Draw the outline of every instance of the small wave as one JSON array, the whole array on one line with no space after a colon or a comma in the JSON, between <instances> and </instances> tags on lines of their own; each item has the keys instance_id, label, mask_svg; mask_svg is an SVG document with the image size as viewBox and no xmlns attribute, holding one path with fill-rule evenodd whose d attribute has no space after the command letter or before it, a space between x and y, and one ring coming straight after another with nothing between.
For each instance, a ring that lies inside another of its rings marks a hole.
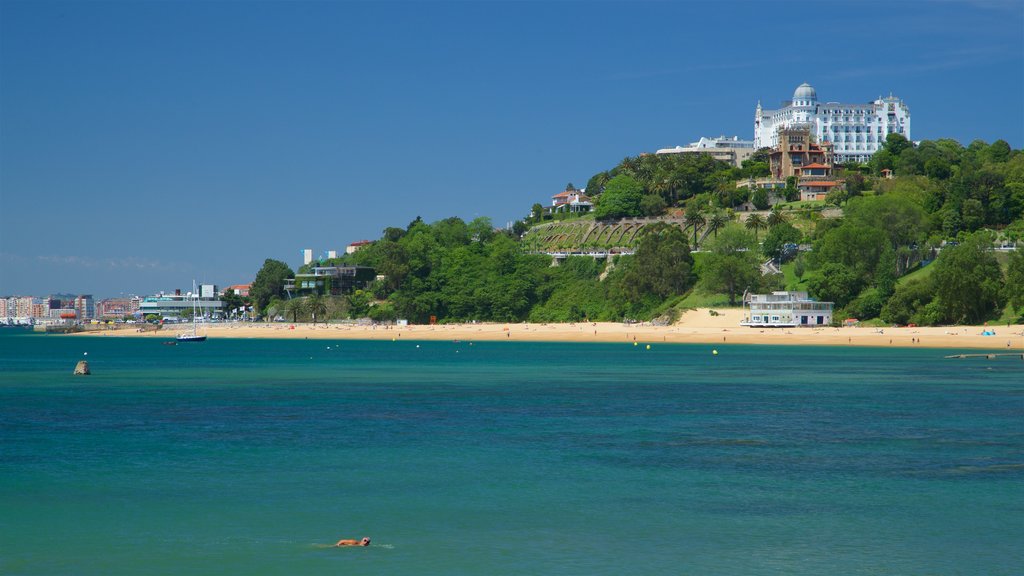
<instances>
[{"instance_id":1,"label":"small wave","mask_svg":"<svg viewBox=\"0 0 1024 576\"><path fill-rule=\"evenodd\" d=\"M705 439L690 439L672 440L664 442L647 442L642 444L649 445L680 446L760 446L769 444L767 440L753 439L746 439L740 438L736 439L714 438L709 438Z\"/></svg>"},{"instance_id":2,"label":"small wave","mask_svg":"<svg viewBox=\"0 0 1024 576\"><path fill-rule=\"evenodd\" d=\"M953 474L977 474L998 473L1015 472L1024 471L1024 464L995 464L987 466L958 466L947 471Z\"/></svg>"}]
</instances>

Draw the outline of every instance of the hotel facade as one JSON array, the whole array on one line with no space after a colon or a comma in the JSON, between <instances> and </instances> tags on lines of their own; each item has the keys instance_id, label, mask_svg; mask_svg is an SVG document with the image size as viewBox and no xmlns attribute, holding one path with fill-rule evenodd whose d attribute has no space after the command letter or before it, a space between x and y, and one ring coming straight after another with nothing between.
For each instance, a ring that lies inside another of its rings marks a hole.
<instances>
[{"instance_id":1,"label":"hotel facade","mask_svg":"<svg viewBox=\"0 0 1024 576\"><path fill-rule=\"evenodd\" d=\"M819 102L814 88L805 82L796 88L791 101L784 101L778 110L763 109L760 102L756 105L754 123L754 142L755 150L766 147L775 148L779 146L779 130L799 126L807 126L816 142L831 145L836 163L855 162L866 162L884 143L889 134L899 134L910 140L910 112L906 104L900 99L891 95L865 104L849 104L834 102Z\"/></svg>"}]
</instances>

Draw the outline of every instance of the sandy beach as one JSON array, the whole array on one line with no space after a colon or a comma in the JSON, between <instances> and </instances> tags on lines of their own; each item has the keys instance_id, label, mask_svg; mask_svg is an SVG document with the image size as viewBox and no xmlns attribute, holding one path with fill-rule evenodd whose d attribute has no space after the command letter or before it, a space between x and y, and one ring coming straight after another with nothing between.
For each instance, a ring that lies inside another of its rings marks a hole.
<instances>
[{"instance_id":1,"label":"sandy beach","mask_svg":"<svg viewBox=\"0 0 1024 576\"><path fill-rule=\"evenodd\" d=\"M686 312L675 325L653 326L648 324L594 323L543 324L529 323L505 323L387 326L363 326L343 324L243 323L208 324L202 330L210 338L253 338L399 340L516 341L662 343L699 343L721 345L735 344L930 347L935 348L983 350L994 352L1024 352L1024 325L878 328L871 327L771 328L747 328L739 325L742 314L741 309L697 309ZM171 338L182 327L170 325L160 330L140 333L133 327L77 334L85 336ZM984 331L994 331L995 335L982 335Z\"/></svg>"}]
</instances>

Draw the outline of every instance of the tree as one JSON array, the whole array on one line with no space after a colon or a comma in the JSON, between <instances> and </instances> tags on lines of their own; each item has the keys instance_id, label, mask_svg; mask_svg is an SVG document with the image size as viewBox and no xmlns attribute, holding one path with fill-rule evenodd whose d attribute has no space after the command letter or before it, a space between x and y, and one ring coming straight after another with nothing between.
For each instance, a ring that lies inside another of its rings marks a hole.
<instances>
[{"instance_id":1,"label":"tree","mask_svg":"<svg viewBox=\"0 0 1024 576\"><path fill-rule=\"evenodd\" d=\"M837 187L832 188L826 196L825 201L827 203L839 207L851 197L845 188Z\"/></svg>"},{"instance_id":2,"label":"tree","mask_svg":"<svg viewBox=\"0 0 1024 576\"><path fill-rule=\"evenodd\" d=\"M693 228L694 240L693 246L696 247L698 242L698 229L706 223L706 219L701 212L695 209L688 209L685 215L685 221L687 226L691 226Z\"/></svg>"},{"instance_id":3,"label":"tree","mask_svg":"<svg viewBox=\"0 0 1024 576\"><path fill-rule=\"evenodd\" d=\"M773 207L766 220L767 227L770 229L780 225L788 222L788 217L780 212L777 207Z\"/></svg>"},{"instance_id":4,"label":"tree","mask_svg":"<svg viewBox=\"0 0 1024 576\"><path fill-rule=\"evenodd\" d=\"M882 148L895 158L899 158L905 150L913 150L912 145L903 135L896 133L890 133L887 136Z\"/></svg>"},{"instance_id":5,"label":"tree","mask_svg":"<svg viewBox=\"0 0 1024 576\"><path fill-rule=\"evenodd\" d=\"M856 273L845 266L837 263L829 263L822 267L818 275L809 281L808 286L812 295L821 300L834 302L837 308L842 308L854 298L859 293L863 286L863 281Z\"/></svg>"},{"instance_id":6,"label":"tree","mask_svg":"<svg viewBox=\"0 0 1024 576\"><path fill-rule=\"evenodd\" d=\"M736 305L738 296L748 289L756 288L760 282L760 264L752 248L756 243L747 231L737 226L730 226L723 229L720 235L709 244L710 253L705 254L698 268L700 286L707 292L722 292L728 295L730 305Z\"/></svg>"},{"instance_id":7,"label":"tree","mask_svg":"<svg viewBox=\"0 0 1024 576\"><path fill-rule=\"evenodd\" d=\"M884 305L879 316L886 322L899 325L904 325L910 322L919 311L932 302L934 295L934 286L931 278L911 280L898 286L893 294Z\"/></svg>"},{"instance_id":8,"label":"tree","mask_svg":"<svg viewBox=\"0 0 1024 576\"><path fill-rule=\"evenodd\" d=\"M684 293L692 283L693 260L685 234L678 227L662 222L644 227L642 231L636 253L625 274L623 281L628 290L638 299L651 294L661 299Z\"/></svg>"},{"instance_id":9,"label":"tree","mask_svg":"<svg viewBox=\"0 0 1024 576\"><path fill-rule=\"evenodd\" d=\"M941 252L935 263L934 279L936 286L936 296L944 312L945 319L954 323L976 323L985 319L1002 306L1002 274L998 263L991 249L991 242L988 234L981 232L967 237L960 245L946 248Z\"/></svg>"},{"instance_id":10,"label":"tree","mask_svg":"<svg viewBox=\"0 0 1024 576\"><path fill-rule=\"evenodd\" d=\"M402 243L383 240L377 244L378 259L375 263L377 271L385 277L385 283L388 292L392 292L400 288L410 272L410 258Z\"/></svg>"},{"instance_id":11,"label":"tree","mask_svg":"<svg viewBox=\"0 0 1024 576\"><path fill-rule=\"evenodd\" d=\"M306 300L303 298L293 298L295 299L288 300L285 305L286 310L292 314L292 322L298 322L298 318L300 314L304 316L307 312Z\"/></svg>"},{"instance_id":12,"label":"tree","mask_svg":"<svg viewBox=\"0 0 1024 576\"><path fill-rule=\"evenodd\" d=\"M643 197L643 188L633 177L621 174L609 180L603 192L598 198L594 212L597 219L619 218L629 216L636 216L640 214L640 204Z\"/></svg>"},{"instance_id":13,"label":"tree","mask_svg":"<svg viewBox=\"0 0 1024 576\"><path fill-rule=\"evenodd\" d=\"M257 310L262 311L273 297L280 297L284 295L285 280L294 278L294 274L287 264L278 260L266 259L263 266L258 272L250 288L250 295Z\"/></svg>"},{"instance_id":14,"label":"tree","mask_svg":"<svg viewBox=\"0 0 1024 576\"><path fill-rule=\"evenodd\" d=\"M850 200L845 210L846 221L866 227L875 227L884 231L892 247L911 244L923 236L928 229L928 218L923 208L905 195L892 193L879 196L854 198Z\"/></svg>"},{"instance_id":15,"label":"tree","mask_svg":"<svg viewBox=\"0 0 1024 576\"><path fill-rule=\"evenodd\" d=\"M314 326L318 318L321 318L326 325L327 321L327 306L324 297L318 294L308 297L306 307L308 311L311 315Z\"/></svg>"},{"instance_id":16,"label":"tree","mask_svg":"<svg viewBox=\"0 0 1024 576\"><path fill-rule=\"evenodd\" d=\"M1000 139L993 142L986 151L985 157L988 162L995 163L1007 162L1009 160L1013 150L1005 140Z\"/></svg>"},{"instance_id":17,"label":"tree","mask_svg":"<svg viewBox=\"0 0 1024 576\"><path fill-rule=\"evenodd\" d=\"M896 251L892 247L887 245L883 250L879 258L874 274L876 287L880 296L886 299L890 297L895 291L898 271Z\"/></svg>"},{"instance_id":18,"label":"tree","mask_svg":"<svg viewBox=\"0 0 1024 576\"><path fill-rule=\"evenodd\" d=\"M244 299L235 293L233 289L228 288L224 293L221 299L223 303L223 307L227 310L229 315L240 308L242 308L246 305Z\"/></svg>"},{"instance_id":19,"label":"tree","mask_svg":"<svg viewBox=\"0 0 1024 576\"><path fill-rule=\"evenodd\" d=\"M644 195L640 203L640 209L643 215L650 217L655 217L661 215L667 207L665 200L659 194L649 194Z\"/></svg>"},{"instance_id":20,"label":"tree","mask_svg":"<svg viewBox=\"0 0 1024 576\"><path fill-rule=\"evenodd\" d=\"M865 281L869 280L876 269L879 258L887 242L885 232L849 219L837 227L830 230L815 243L813 255L818 264L823 266L830 263L840 264Z\"/></svg>"},{"instance_id":21,"label":"tree","mask_svg":"<svg viewBox=\"0 0 1024 576\"><path fill-rule=\"evenodd\" d=\"M371 294L362 290L356 290L347 297L350 317L355 318L362 318L367 316L370 310L370 306L372 298Z\"/></svg>"},{"instance_id":22,"label":"tree","mask_svg":"<svg viewBox=\"0 0 1024 576\"><path fill-rule=\"evenodd\" d=\"M850 197L860 196L867 188L866 180L862 174L858 172L849 172L845 178L845 187L847 192Z\"/></svg>"},{"instance_id":23,"label":"tree","mask_svg":"<svg viewBox=\"0 0 1024 576\"><path fill-rule=\"evenodd\" d=\"M1007 271L1007 278L1005 286L1006 292L1005 297L1015 309L1021 309L1024 305L1024 251L1018 249L1010 256Z\"/></svg>"},{"instance_id":24,"label":"tree","mask_svg":"<svg viewBox=\"0 0 1024 576\"><path fill-rule=\"evenodd\" d=\"M757 210L764 210L769 208L770 204L768 192L763 188L758 188L751 193L751 201Z\"/></svg>"},{"instance_id":25,"label":"tree","mask_svg":"<svg viewBox=\"0 0 1024 576\"><path fill-rule=\"evenodd\" d=\"M396 242L402 238L406 233L405 229L394 227L389 227L384 230L382 238L387 241Z\"/></svg>"},{"instance_id":26,"label":"tree","mask_svg":"<svg viewBox=\"0 0 1024 576\"><path fill-rule=\"evenodd\" d=\"M798 244L802 238L802 233L796 228L787 222L785 222L769 229L765 239L762 244L762 253L769 258L782 259L785 253L785 246L788 244ZM794 253L789 255L789 257L795 256L795 250Z\"/></svg>"},{"instance_id":27,"label":"tree","mask_svg":"<svg viewBox=\"0 0 1024 576\"><path fill-rule=\"evenodd\" d=\"M588 195L595 198L601 195L603 192L607 183L613 177L607 172L600 172L590 178L586 186L586 190Z\"/></svg>"},{"instance_id":28,"label":"tree","mask_svg":"<svg viewBox=\"0 0 1024 576\"><path fill-rule=\"evenodd\" d=\"M730 216L720 211L715 211L708 220L707 223L709 231L713 233L715 238L717 238L718 231L727 225L732 220Z\"/></svg>"},{"instance_id":29,"label":"tree","mask_svg":"<svg viewBox=\"0 0 1024 576\"><path fill-rule=\"evenodd\" d=\"M752 214L745 220L745 227L749 230L753 230L755 242L757 241L758 233L759 229L764 229L767 225L765 220L760 214Z\"/></svg>"}]
</instances>

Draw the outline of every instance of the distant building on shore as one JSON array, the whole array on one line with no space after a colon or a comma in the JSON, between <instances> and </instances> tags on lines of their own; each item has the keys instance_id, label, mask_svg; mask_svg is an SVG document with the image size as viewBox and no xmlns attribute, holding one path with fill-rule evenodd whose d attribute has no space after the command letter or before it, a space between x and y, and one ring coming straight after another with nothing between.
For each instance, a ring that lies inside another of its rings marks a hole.
<instances>
[{"instance_id":1,"label":"distant building on shore","mask_svg":"<svg viewBox=\"0 0 1024 576\"><path fill-rule=\"evenodd\" d=\"M360 240L350 243L346 248L346 254L351 254L373 243L372 241L366 240Z\"/></svg>"},{"instance_id":2,"label":"distant building on shore","mask_svg":"<svg viewBox=\"0 0 1024 576\"><path fill-rule=\"evenodd\" d=\"M734 166L740 167L743 161L751 157L757 148L754 141L740 140L738 136L728 137L723 135L716 138L701 137L699 141L691 143L687 147L678 146L671 148L660 149L656 151L656 155L689 154L706 154L718 160L730 163Z\"/></svg>"},{"instance_id":3,"label":"distant building on shore","mask_svg":"<svg viewBox=\"0 0 1024 576\"><path fill-rule=\"evenodd\" d=\"M243 284L233 285L226 288L225 291L230 290L236 295L244 298L249 296L252 283L248 284Z\"/></svg>"},{"instance_id":4,"label":"distant building on shore","mask_svg":"<svg viewBox=\"0 0 1024 576\"><path fill-rule=\"evenodd\" d=\"M746 294L743 303L743 319L740 324L744 326L766 327L828 326L832 323L834 302L820 302L810 298L807 292L785 291L776 291L769 294Z\"/></svg>"},{"instance_id":5,"label":"distant building on shore","mask_svg":"<svg viewBox=\"0 0 1024 576\"><path fill-rule=\"evenodd\" d=\"M815 88L804 82L796 89L791 100L783 102L778 110L763 109L760 102L756 105L754 123L754 148L770 147L776 149L779 145L779 130L789 128L795 125L808 125L815 141L822 144L829 143L833 145L836 163L865 162L884 144L888 134L899 134L910 140L910 112L906 104L900 99L892 95L862 104L849 104L834 102L819 103Z\"/></svg>"},{"instance_id":6,"label":"distant building on shore","mask_svg":"<svg viewBox=\"0 0 1024 576\"><path fill-rule=\"evenodd\" d=\"M222 314L223 303L217 296L217 286L205 284L198 286L198 293L182 293L180 289L176 289L173 294L161 293L146 297L139 303L139 310L144 316L155 315L162 318L171 317L179 317L192 314L194 304L199 315L205 317L218 317Z\"/></svg>"},{"instance_id":7,"label":"distant building on shore","mask_svg":"<svg viewBox=\"0 0 1024 576\"><path fill-rule=\"evenodd\" d=\"M127 298L110 298L102 300L97 303L97 309L96 313L98 318L122 318L126 316L131 316L138 312L142 299L136 296L132 296Z\"/></svg>"},{"instance_id":8,"label":"distant building on shore","mask_svg":"<svg viewBox=\"0 0 1024 576\"><path fill-rule=\"evenodd\" d=\"M75 298L74 307L77 312L79 319L91 319L96 317L94 300L92 295L80 295Z\"/></svg>"}]
</instances>

